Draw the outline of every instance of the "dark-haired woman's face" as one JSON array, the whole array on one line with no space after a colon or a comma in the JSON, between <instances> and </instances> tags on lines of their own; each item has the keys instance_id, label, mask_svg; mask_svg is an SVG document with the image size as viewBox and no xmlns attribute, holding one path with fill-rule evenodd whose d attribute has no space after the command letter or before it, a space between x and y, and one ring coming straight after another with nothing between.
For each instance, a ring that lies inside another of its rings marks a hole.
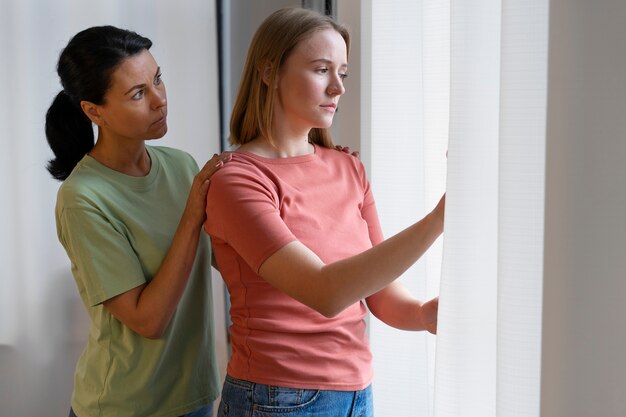
<instances>
[{"instance_id":1,"label":"dark-haired woman's face","mask_svg":"<svg viewBox=\"0 0 626 417\"><path fill-rule=\"evenodd\" d=\"M105 96L105 103L99 107L101 118L101 134L108 138L122 140L145 140L161 138L167 131L167 103L165 86L161 78L161 71L151 53L146 50L138 54L125 59L121 65L113 72L111 85Z\"/></svg>"}]
</instances>

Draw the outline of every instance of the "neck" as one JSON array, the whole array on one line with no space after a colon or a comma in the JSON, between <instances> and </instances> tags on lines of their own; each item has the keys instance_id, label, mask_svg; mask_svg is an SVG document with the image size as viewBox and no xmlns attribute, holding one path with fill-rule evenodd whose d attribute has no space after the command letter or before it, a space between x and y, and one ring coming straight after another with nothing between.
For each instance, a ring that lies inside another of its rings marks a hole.
<instances>
[{"instance_id":1,"label":"neck","mask_svg":"<svg viewBox=\"0 0 626 417\"><path fill-rule=\"evenodd\" d=\"M306 155L314 153L314 147L308 140L308 136L300 137L298 138L286 139L283 137L274 137L273 140L274 144L272 145L265 137L259 137L241 146L240 149L246 151L268 158L286 158Z\"/></svg>"},{"instance_id":2,"label":"neck","mask_svg":"<svg viewBox=\"0 0 626 417\"><path fill-rule=\"evenodd\" d=\"M147 175L150 171L151 165L151 161L143 141L123 146L116 144L113 145L99 138L95 146L89 153L90 156L109 168L127 175L139 177Z\"/></svg>"}]
</instances>

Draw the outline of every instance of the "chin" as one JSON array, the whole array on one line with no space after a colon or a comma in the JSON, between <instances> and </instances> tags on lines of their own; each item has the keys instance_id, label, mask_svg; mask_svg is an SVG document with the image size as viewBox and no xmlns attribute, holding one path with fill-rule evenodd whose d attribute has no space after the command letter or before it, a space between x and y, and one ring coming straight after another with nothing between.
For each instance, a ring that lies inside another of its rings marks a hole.
<instances>
[{"instance_id":1,"label":"chin","mask_svg":"<svg viewBox=\"0 0 626 417\"><path fill-rule=\"evenodd\" d=\"M157 140L163 138L167 132L167 127L162 128L159 132L152 135L145 140Z\"/></svg>"},{"instance_id":2,"label":"chin","mask_svg":"<svg viewBox=\"0 0 626 417\"><path fill-rule=\"evenodd\" d=\"M327 129L331 127L333 122L333 119L329 119L331 120L326 120L320 121L313 127L316 128L323 129Z\"/></svg>"}]
</instances>

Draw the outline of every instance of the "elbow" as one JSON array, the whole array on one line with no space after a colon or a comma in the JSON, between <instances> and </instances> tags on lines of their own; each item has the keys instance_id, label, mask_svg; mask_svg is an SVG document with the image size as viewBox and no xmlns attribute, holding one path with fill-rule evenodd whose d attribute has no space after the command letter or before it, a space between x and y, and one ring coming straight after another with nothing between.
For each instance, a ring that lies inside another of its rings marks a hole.
<instances>
[{"instance_id":1,"label":"elbow","mask_svg":"<svg viewBox=\"0 0 626 417\"><path fill-rule=\"evenodd\" d=\"M325 317L331 319L336 317L345 310L346 306L341 305L334 303L324 303L324 304L314 307L313 308Z\"/></svg>"},{"instance_id":2,"label":"elbow","mask_svg":"<svg viewBox=\"0 0 626 417\"><path fill-rule=\"evenodd\" d=\"M136 333L145 338L153 340L161 339L165 333L166 327L158 323L149 323L145 325L132 330L136 332Z\"/></svg>"},{"instance_id":3,"label":"elbow","mask_svg":"<svg viewBox=\"0 0 626 417\"><path fill-rule=\"evenodd\" d=\"M319 311L325 318L332 319L334 318L341 313L341 310L337 311L338 310L330 310L328 311Z\"/></svg>"},{"instance_id":4,"label":"elbow","mask_svg":"<svg viewBox=\"0 0 626 417\"><path fill-rule=\"evenodd\" d=\"M324 294L318 294L315 298L311 300L309 306L325 317L331 319L335 318L356 302L360 302L360 300L345 295L345 291L328 285L329 286L324 287L328 289L322 293Z\"/></svg>"},{"instance_id":5,"label":"elbow","mask_svg":"<svg viewBox=\"0 0 626 417\"><path fill-rule=\"evenodd\" d=\"M292 297L297 301L309 308L315 311L325 317L330 319L334 318L342 312L347 306L340 305L333 300L326 299L322 300L318 299L313 299L305 297Z\"/></svg>"},{"instance_id":6,"label":"elbow","mask_svg":"<svg viewBox=\"0 0 626 417\"><path fill-rule=\"evenodd\" d=\"M137 308L132 311L126 307L121 309L119 305L116 307L105 303L104 306L111 314L125 329L124 331L129 330L147 339L159 339L163 337L171 320L171 315L159 315L152 312L144 312Z\"/></svg>"},{"instance_id":7,"label":"elbow","mask_svg":"<svg viewBox=\"0 0 626 417\"><path fill-rule=\"evenodd\" d=\"M157 340L162 338L165 332L163 331L156 331L152 332L149 332L142 334L141 335L146 338L152 340Z\"/></svg>"}]
</instances>

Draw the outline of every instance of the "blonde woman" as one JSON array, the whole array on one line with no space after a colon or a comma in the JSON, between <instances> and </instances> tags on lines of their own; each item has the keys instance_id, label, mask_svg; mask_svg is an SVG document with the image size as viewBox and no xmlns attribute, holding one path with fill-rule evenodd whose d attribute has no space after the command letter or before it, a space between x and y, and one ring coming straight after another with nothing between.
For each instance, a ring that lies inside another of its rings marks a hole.
<instances>
[{"instance_id":1,"label":"blonde woman","mask_svg":"<svg viewBox=\"0 0 626 417\"><path fill-rule=\"evenodd\" d=\"M366 305L377 318L399 329L436 331L437 299L422 304L395 280L420 257L443 231L444 198L426 217L391 238L383 240L374 200L363 166L356 157L335 150L329 132L341 95L346 91L343 83L348 71L349 32L330 18L308 10L295 8L276 11L263 22L252 39L231 121L231 142L240 147L233 153L232 160L213 176L208 194L206 230L211 236L216 260L230 292L233 348L218 413L222 416L371 416L373 412L371 387L372 359L366 335Z\"/></svg>"}]
</instances>

